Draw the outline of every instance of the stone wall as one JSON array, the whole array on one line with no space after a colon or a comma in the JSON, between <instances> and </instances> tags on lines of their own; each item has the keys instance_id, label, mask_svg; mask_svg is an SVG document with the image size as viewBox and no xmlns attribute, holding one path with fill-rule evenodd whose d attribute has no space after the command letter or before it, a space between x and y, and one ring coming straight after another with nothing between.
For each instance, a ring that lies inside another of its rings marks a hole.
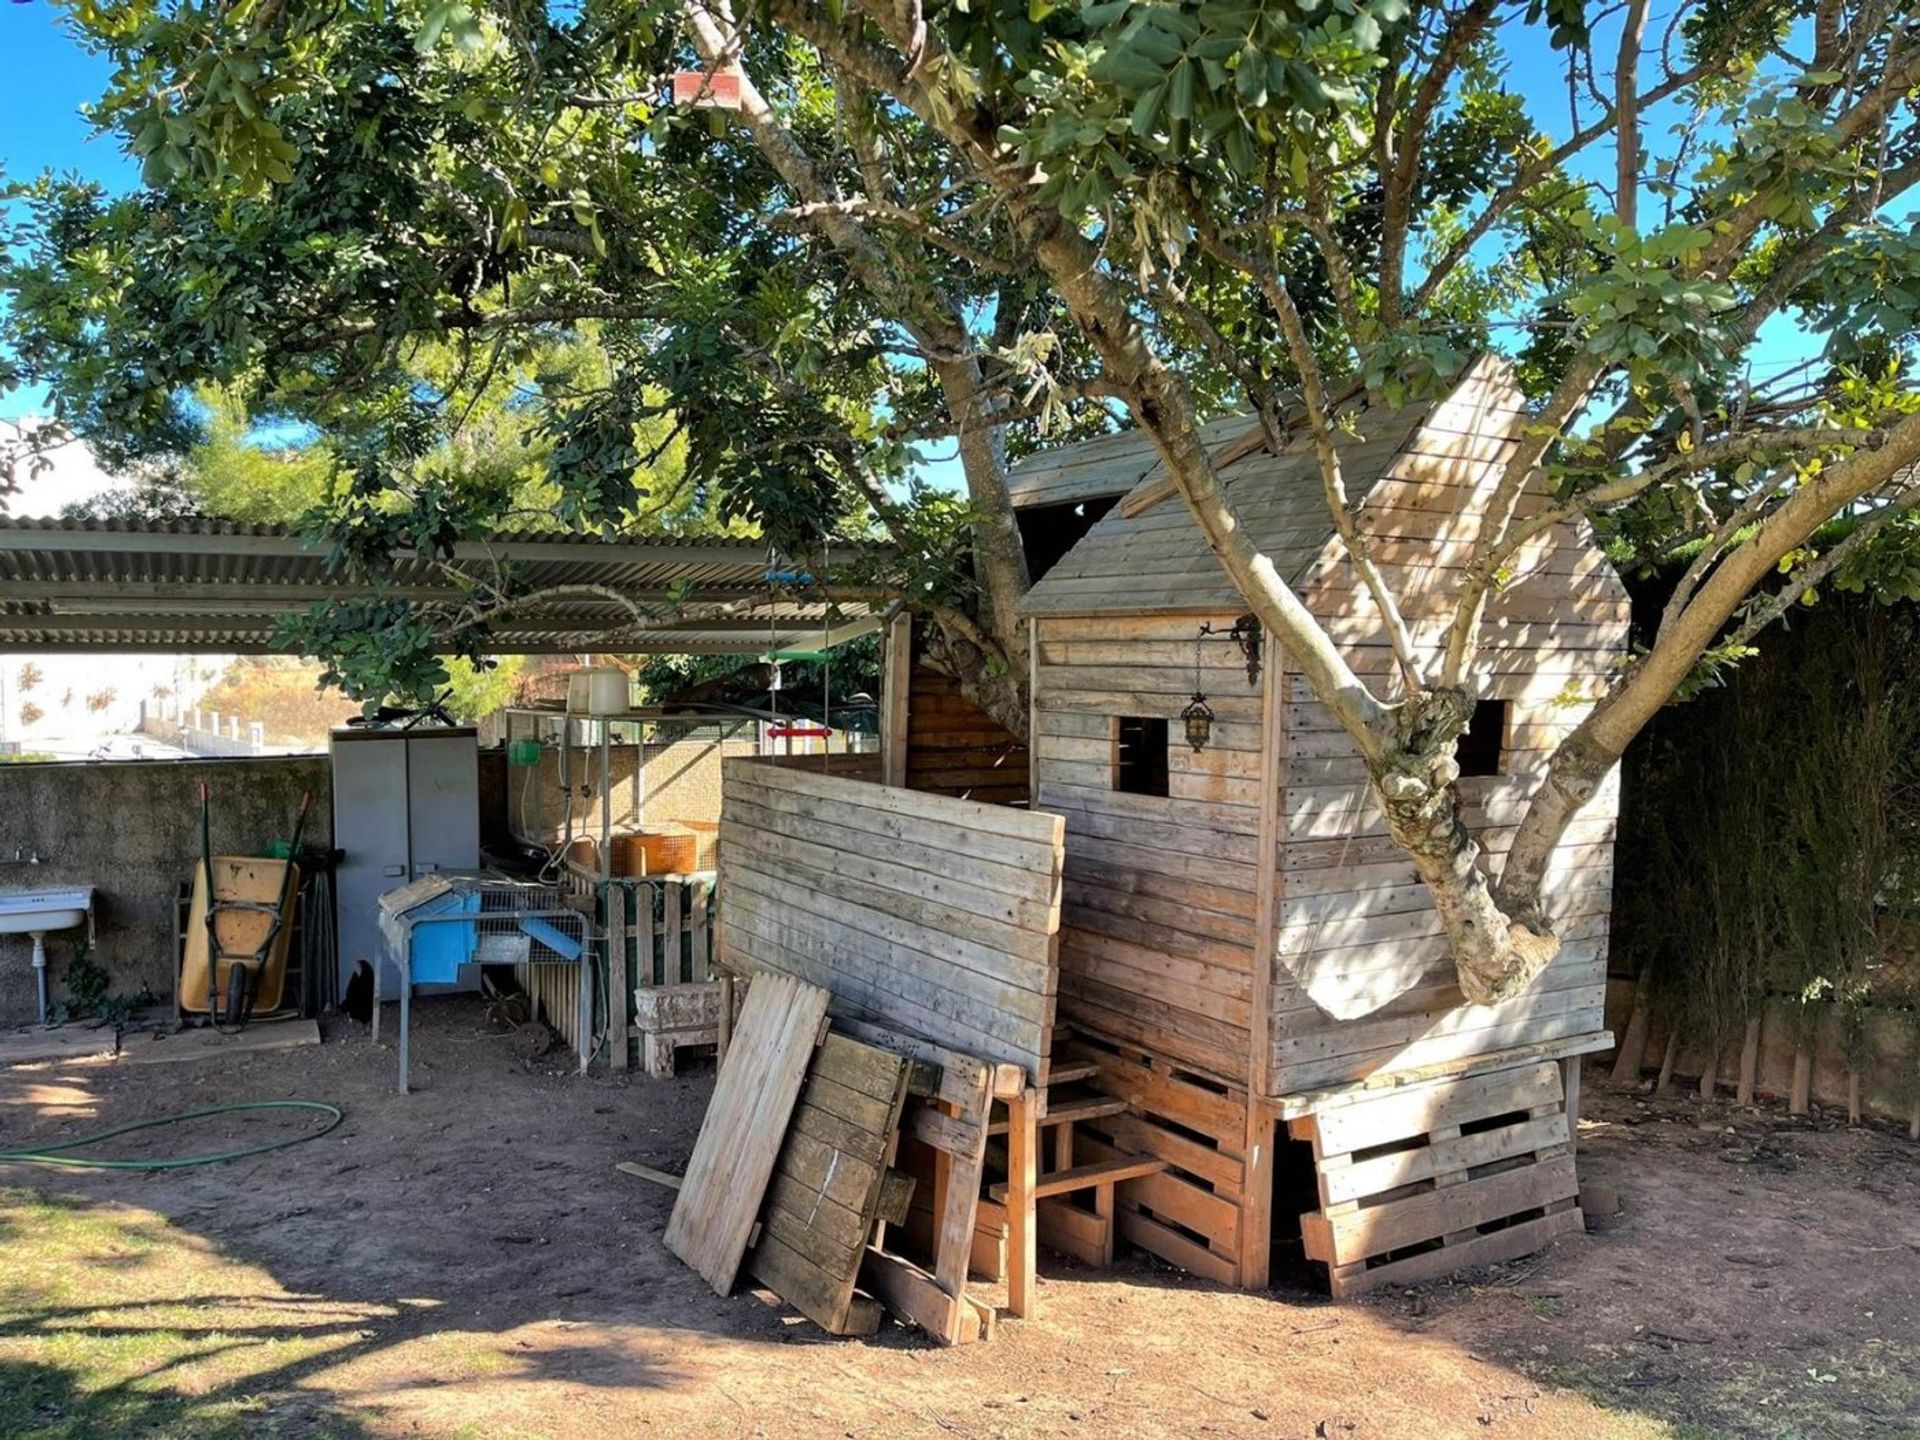
<instances>
[{"instance_id":1,"label":"stone wall","mask_svg":"<svg viewBox=\"0 0 1920 1440\"><path fill-rule=\"evenodd\" d=\"M0 889L9 892L91 884L96 890L97 960L110 972L114 993L137 994L144 988L169 999L176 980L175 900L178 884L191 878L200 854L198 787L204 780L212 792L212 838L216 853L257 853L290 834L303 790L315 797L305 834L312 843L330 840L330 767L325 755L244 759L13 764L0 766L0 860L20 849L42 856L41 865L0 864ZM28 938L0 936L0 1025L30 1021L36 1008ZM57 1003L64 993L64 975L82 931L48 937L52 999Z\"/></svg>"}]
</instances>

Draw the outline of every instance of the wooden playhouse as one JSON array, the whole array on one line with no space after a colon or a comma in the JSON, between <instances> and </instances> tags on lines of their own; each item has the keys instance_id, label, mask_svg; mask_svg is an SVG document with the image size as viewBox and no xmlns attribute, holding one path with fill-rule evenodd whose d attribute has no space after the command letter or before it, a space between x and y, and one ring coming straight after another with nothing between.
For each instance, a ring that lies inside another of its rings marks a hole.
<instances>
[{"instance_id":1,"label":"wooden playhouse","mask_svg":"<svg viewBox=\"0 0 1920 1440\"><path fill-rule=\"evenodd\" d=\"M1318 1265L1337 1295L1524 1253L1581 1224L1572 1150L1579 1056L1608 1046L1601 1015L1617 787L1610 781L1566 835L1550 888L1566 948L1521 997L1493 1007L1465 1003L1428 896L1375 813L1358 753L1246 609L1141 437L1122 434L1032 458L1013 477L1031 553L1054 562L1031 590L1033 709L1029 788L1010 783L1007 738L916 672L905 625L889 631L883 780L728 762L720 854L721 963L730 973L785 972L831 991L836 1024L883 1025L933 1044L921 1056L999 1076L974 1104L905 1125L899 1163L908 1165L917 1135L938 1141L920 1186L938 1242L926 1261L958 1315L967 1273L1008 1280L1013 1314L1028 1312L1035 1243L1097 1265L1123 1240L1203 1277L1247 1287ZM1577 721L1626 651L1627 596L1588 535L1561 527L1532 542L1490 611L1483 703L1462 751L1467 822L1491 852L1507 844L1555 739ZM1359 413L1341 447L1349 491L1411 624L1430 639L1458 585L1474 507L1528 417L1508 374L1484 361L1443 402ZM1241 519L1366 675L1386 683L1390 655L1381 626L1335 542L1315 458L1304 439L1274 455L1247 419L1215 422L1207 434ZM1182 718L1198 691L1212 717L1203 745L1190 744Z\"/></svg>"},{"instance_id":2,"label":"wooden playhouse","mask_svg":"<svg viewBox=\"0 0 1920 1440\"><path fill-rule=\"evenodd\" d=\"M1269 636L1250 636L1242 601L1142 439L1124 435L1036 457L1016 479L1024 504L1083 507L1099 517L1033 589L1033 807L1066 820L1058 1017L1074 1031L1069 1046L1133 1099L1128 1142L1173 1161L1172 1169L1121 1188L1128 1238L1178 1264L1226 1282L1259 1286L1291 1248L1327 1268L1336 1294L1523 1253L1580 1224L1571 1144L1579 1055L1610 1045L1601 1020L1617 782L1611 779L1567 834L1550 883L1564 951L1521 997L1493 1007L1465 1003L1430 899L1372 805L1360 755ZM1500 852L1542 775L1551 744L1582 716L1627 651L1628 596L1585 531L1560 526L1527 547L1490 610L1481 702L1461 752L1466 821L1489 851ZM1361 414L1339 449L1363 530L1417 637L1430 640L1449 613L1476 521L1472 498L1491 487L1528 416L1505 367L1483 360L1443 402ZM1392 660L1382 625L1334 536L1316 459L1305 436L1276 455L1246 420L1212 437L1237 514L1365 676L1384 684ZM1203 749L1187 744L1180 716L1199 690L1214 718Z\"/></svg>"}]
</instances>

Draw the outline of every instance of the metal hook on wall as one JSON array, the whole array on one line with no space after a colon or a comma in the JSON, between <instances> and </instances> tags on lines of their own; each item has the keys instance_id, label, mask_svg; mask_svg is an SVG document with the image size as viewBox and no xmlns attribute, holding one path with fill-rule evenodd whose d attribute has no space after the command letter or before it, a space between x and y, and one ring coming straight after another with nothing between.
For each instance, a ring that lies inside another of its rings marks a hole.
<instances>
[{"instance_id":1,"label":"metal hook on wall","mask_svg":"<svg viewBox=\"0 0 1920 1440\"><path fill-rule=\"evenodd\" d=\"M1227 629L1217 629L1209 622L1202 622L1198 629L1200 638L1219 637L1238 644L1245 658L1249 686L1257 687L1262 669L1261 650L1264 629L1257 617L1250 613L1239 616Z\"/></svg>"}]
</instances>

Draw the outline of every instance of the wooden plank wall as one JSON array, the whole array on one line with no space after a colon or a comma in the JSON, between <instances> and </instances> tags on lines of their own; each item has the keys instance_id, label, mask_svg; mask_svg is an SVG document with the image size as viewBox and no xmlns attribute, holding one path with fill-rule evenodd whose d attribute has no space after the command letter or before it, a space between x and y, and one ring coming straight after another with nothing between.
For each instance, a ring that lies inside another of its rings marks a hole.
<instances>
[{"instance_id":1,"label":"wooden plank wall","mask_svg":"<svg viewBox=\"0 0 1920 1440\"><path fill-rule=\"evenodd\" d=\"M986 1061L1021 1065L1034 1083L1044 1085L1055 1016L1063 825L1059 817L819 774L807 768L745 760L725 765L718 883L723 963L736 970L794 974L833 992L836 1013L867 1019Z\"/></svg>"},{"instance_id":2,"label":"wooden plank wall","mask_svg":"<svg viewBox=\"0 0 1920 1440\"><path fill-rule=\"evenodd\" d=\"M1177 715L1193 694L1198 617L1131 617L1048 618L1036 622L1034 767L1036 808L1065 817L1067 844L1061 939L1062 1013L1089 1030L1183 1062L1228 1083L1247 1079L1252 958L1257 903L1261 692L1249 684L1238 647L1217 639L1198 645L1202 683L1215 714L1212 743L1197 754L1182 739ZM1170 718L1168 797L1122 794L1114 785L1115 720L1122 715ZM1211 616L1217 626L1231 625L1233 616Z\"/></svg>"},{"instance_id":3,"label":"wooden plank wall","mask_svg":"<svg viewBox=\"0 0 1920 1440\"><path fill-rule=\"evenodd\" d=\"M1239 648L1216 638L1199 645L1200 682L1216 715L1210 745L1197 754L1184 741L1177 715L1194 693L1197 629L1204 618L1224 628L1234 615L1048 618L1036 621L1034 758L1035 804L1065 819L1067 841L1060 952L1061 1014L1075 1026L1072 1058L1099 1065L1101 1088L1131 1101L1133 1113L1100 1123L1115 1149L1167 1159L1166 1173L1118 1186L1120 1236L1199 1275L1234 1284L1249 1253L1242 1220L1250 1184L1247 1144L1254 957L1259 914L1263 687L1250 686ZM1115 716L1168 717L1168 797L1138 797L1114 789Z\"/></svg>"},{"instance_id":4,"label":"wooden plank wall","mask_svg":"<svg viewBox=\"0 0 1920 1440\"><path fill-rule=\"evenodd\" d=\"M838 752L826 754L753 757L758 763L820 775L877 783L880 779L884 762L882 752L876 751L854 753Z\"/></svg>"},{"instance_id":5,"label":"wooden plank wall","mask_svg":"<svg viewBox=\"0 0 1920 1440\"><path fill-rule=\"evenodd\" d=\"M1027 745L965 698L955 680L923 666L914 666L910 677L905 780L906 788L1003 805L1025 805L1029 799L1029 758Z\"/></svg>"},{"instance_id":6,"label":"wooden plank wall","mask_svg":"<svg viewBox=\"0 0 1920 1440\"><path fill-rule=\"evenodd\" d=\"M1618 777L1611 778L1570 830L1549 878L1553 912L1568 944L1522 997L1495 1007L1469 1006L1460 994L1432 902L1371 802L1357 749L1297 676L1286 679L1269 1095L1280 1097L1523 1045L1593 1033L1601 1028ZM1547 533L1520 555L1515 581L1493 601L1480 669L1486 696L1511 702L1503 775L1463 780L1464 820L1491 853L1503 853L1559 739L1583 716L1625 649L1628 602L1617 576L1585 536L1565 527ZM1427 654L1442 632L1479 522L1475 496L1493 483L1524 418L1512 389L1492 378L1470 382L1432 413L1368 499L1361 516L1383 568ZM1328 623L1357 670L1385 687L1393 661L1377 613L1331 546L1302 587L1309 603Z\"/></svg>"}]
</instances>

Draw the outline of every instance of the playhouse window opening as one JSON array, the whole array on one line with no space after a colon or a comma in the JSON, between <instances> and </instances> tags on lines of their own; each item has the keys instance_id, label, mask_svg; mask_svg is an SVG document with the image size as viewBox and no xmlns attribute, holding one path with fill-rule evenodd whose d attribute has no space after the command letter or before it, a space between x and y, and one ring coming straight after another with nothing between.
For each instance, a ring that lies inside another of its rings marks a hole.
<instances>
[{"instance_id":1,"label":"playhouse window opening","mask_svg":"<svg viewBox=\"0 0 1920 1440\"><path fill-rule=\"evenodd\" d=\"M1031 579L1036 582L1049 572L1121 498L1114 495L1022 508L1017 513L1017 522Z\"/></svg>"},{"instance_id":2,"label":"playhouse window opening","mask_svg":"<svg viewBox=\"0 0 1920 1440\"><path fill-rule=\"evenodd\" d=\"M1120 792L1145 796L1168 797L1169 790L1168 720L1164 717L1117 717L1115 721L1114 754L1114 788Z\"/></svg>"},{"instance_id":3,"label":"playhouse window opening","mask_svg":"<svg viewBox=\"0 0 1920 1440\"><path fill-rule=\"evenodd\" d=\"M1501 776L1509 721L1510 701L1493 699L1477 701L1468 728L1457 743L1456 756L1461 777Z\"/></svg>"}]
</instances>

